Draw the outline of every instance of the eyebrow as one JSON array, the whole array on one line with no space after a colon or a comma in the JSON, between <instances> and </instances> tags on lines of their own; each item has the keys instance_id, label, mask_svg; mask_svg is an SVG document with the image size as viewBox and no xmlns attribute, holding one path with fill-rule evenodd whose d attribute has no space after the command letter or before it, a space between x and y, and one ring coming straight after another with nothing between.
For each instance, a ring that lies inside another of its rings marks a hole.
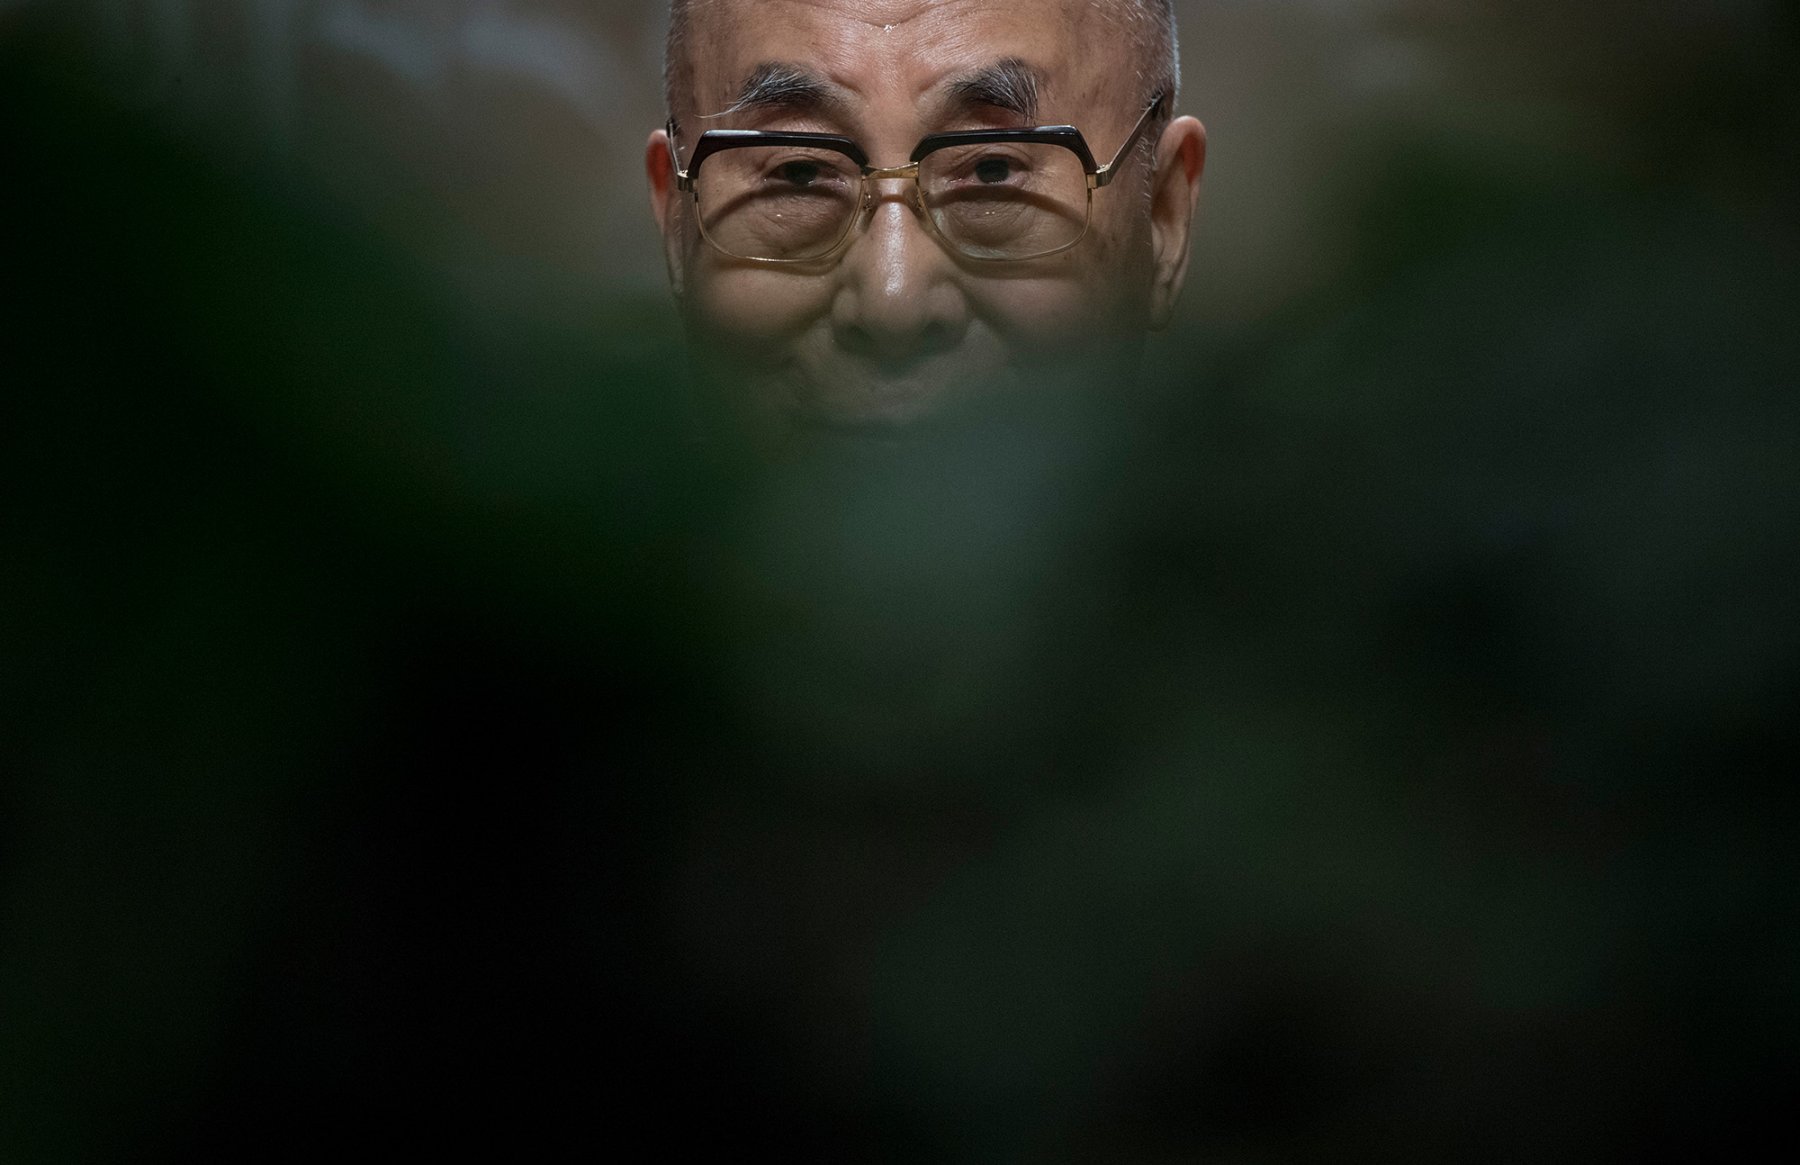
<instances>
[{"instance_id":1,"label":"eyebrow","mask_svg":"<svg viewBox=\"0 0 1800 1165\"><path fill-rule=\"evenodd\" d=\"M1028 124L1037 120L1043 79L1039 71L1020 58L1008 57L951 81L948 86L949 110L969 110L980 107L998 109L1015 115Z\"/></svg>"},{"instance_id":2,"label":"eyebrow","mask_svg":"<svg viewBox=\"0 0 1800 1165\"><path fill-rule=\"evenodd\" d=\"M753 68L732 103L725 109L704 117L711 119L745 113L805 113L839 111L844 105L839 88L803 67L787 62L764 62Z\"/></svg>"},{"instance_id":3,"label":"eyebrow","mask_svg":"<svg viewBox=\"0 0 1800 1165\"><path fill-rule=\"evenodd\" d=\"M771 61L757 64L748 75L731 104L718 112L701 116L704 121L740 114L807 113L841 113L847 106L842 89L803 66L791 62ZM945 87L943 116L985 108L1004 110L1030 125L1037 119L1043 82L1041 72L1019 57L1008 57L951 80Z\"/></svg>"}]
</instances>

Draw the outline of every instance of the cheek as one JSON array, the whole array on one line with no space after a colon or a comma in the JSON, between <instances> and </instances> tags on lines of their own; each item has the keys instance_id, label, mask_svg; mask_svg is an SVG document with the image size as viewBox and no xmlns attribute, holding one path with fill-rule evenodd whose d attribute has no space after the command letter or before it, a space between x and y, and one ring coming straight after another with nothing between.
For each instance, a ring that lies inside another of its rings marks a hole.
<instances>
[{"instance_id":1,"label":"cheek","mask_svg":"<svg viewBox=\"0 0 1800 1165\"><path fill-rule=\"evenodd\" d=\"M981 280L970 290L976 314L998 333L1033 350L1063 348L1091 323L1097 307L1095 286L1085 279L1047 277Z\"/></svg>"},{"instance_id":2,"label":"cheek","mask_svg":"<svg viewBox=\"0 0 1800 1165\"><path fill-rule=\"evenodd\" d=\"M977 281L971 297L977 312L1020 353L1046 359L1063 359L1070 351L1086 348L1116 332L1142 331L1148 281L1132 261L1134 250L1111 239L1090 237L1076 252L1039 272Z\"/></svg>"},{"instance_id":3,"label":"cheek","mask_svg":"<svg viewBox=\"0 0 1800 1165\"><path fill-rule=\"evenodd\" d=\"M734 349L764 350L778 346L803 333L828 312L830 300L830 280L814 275L751 267L723 267L702 255L690 270L686 309L691 325L708 338L731 343Z\"/></svg>"}]
</instances>

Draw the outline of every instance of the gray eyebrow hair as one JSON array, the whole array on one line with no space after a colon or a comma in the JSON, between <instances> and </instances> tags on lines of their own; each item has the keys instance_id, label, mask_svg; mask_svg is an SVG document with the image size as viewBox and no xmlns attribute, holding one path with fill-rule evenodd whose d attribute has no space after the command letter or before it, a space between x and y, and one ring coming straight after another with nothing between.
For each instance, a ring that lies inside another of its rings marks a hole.
<instances>
[{"instance_id":1,"label":"gray eyebrow hair","mask_svg":"<svg viewBox=\"0 0 1800 1165\"><path fill-rule=\"evenodd\" d=\"M771 61L758 64L749 74L731 105L716 113L699 115L703 121L749 112L838 110L844 105L839 88L804 67L790 62ZM1039 71L1019 57L1007 57L953 80L947 85L947 103L953 108L992 107L1012 113L1026 123L1034 123L1038 114L1042 83Z\"/></svg>"},{"instance_id":2,"label":"gray eyebrow hair","mask_svg":"<svg viewBox=\"0 0 1800 1165\"><path fill-rule=\"evenodd\" d=\"M1040 72L1018 57L1008 57L951 82L948 88L951 103L964 107L987 106L1013 113L1027 123L1035 123L1038 114L1042 82Z\"/></svg>"},{"instance_id":3,"label":"gray eyebrow hair","mask_svg":"<svg viewBox=\"0 0 1800 1165\"><path fill-rule=\"evenodd\" d=\"M732 104L717 113L702 115L702 119L714 119L744 112L777 110L806 111L837 108L843 104L836 87L801 66L786 62L765 62L752 69Z\"/></svg>"}]
</instances>

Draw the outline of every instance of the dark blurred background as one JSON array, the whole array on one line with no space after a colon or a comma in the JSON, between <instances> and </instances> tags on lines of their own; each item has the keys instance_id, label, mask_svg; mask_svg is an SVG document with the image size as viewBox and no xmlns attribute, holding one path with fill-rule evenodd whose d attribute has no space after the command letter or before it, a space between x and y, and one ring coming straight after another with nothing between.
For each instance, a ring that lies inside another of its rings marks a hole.
<instances>
[{"instance_id":1,"label":"dark blurred background","mask_svg":"<svg viewBox=\"0 0 1800 1165\"><path fill-rule=\"evenodd\" d=\"M1702 1153L1786 1125L1800 1028L1793 766L1800 678L1796 7L1767 0L1225 0L1183 3L1185 105L1212 134L1195 269L1177 327L1154 342L1142 386L934 446L744 474L690 441L683 356L641 187L641 144L660 119L661 5L649 0L9 0L0 25L0 1159L10 1162L314 1159L349 1149L595 1158L773 1150L796 1160L1627 1160Z\"/></svg>"}]
</instances>

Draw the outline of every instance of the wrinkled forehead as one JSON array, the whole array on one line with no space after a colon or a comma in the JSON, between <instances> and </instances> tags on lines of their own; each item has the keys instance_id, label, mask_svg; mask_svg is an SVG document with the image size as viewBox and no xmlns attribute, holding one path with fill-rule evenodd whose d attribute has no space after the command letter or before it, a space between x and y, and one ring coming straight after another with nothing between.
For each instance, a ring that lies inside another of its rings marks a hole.
<instances>
[{"instance_id":1,"label":"wrinkled forehead","mask_svg":"<svg viewBox=\"0 0 1800 1165\"><path fill-rule=\"evenodd\" d=\"M684 50L691 88L684 113L716 113L735 104L756 72L772 64L793 66L828 82L854 104L921 107L954 77L968 76L1001 60L1024 63L1034 78L1043 113L1068 121L1090 105L1133 90L1137 72L1129 36L1119 20L1117 3L1070 0L698 0L692 5Z\"/></svg>"}]
</instances>

